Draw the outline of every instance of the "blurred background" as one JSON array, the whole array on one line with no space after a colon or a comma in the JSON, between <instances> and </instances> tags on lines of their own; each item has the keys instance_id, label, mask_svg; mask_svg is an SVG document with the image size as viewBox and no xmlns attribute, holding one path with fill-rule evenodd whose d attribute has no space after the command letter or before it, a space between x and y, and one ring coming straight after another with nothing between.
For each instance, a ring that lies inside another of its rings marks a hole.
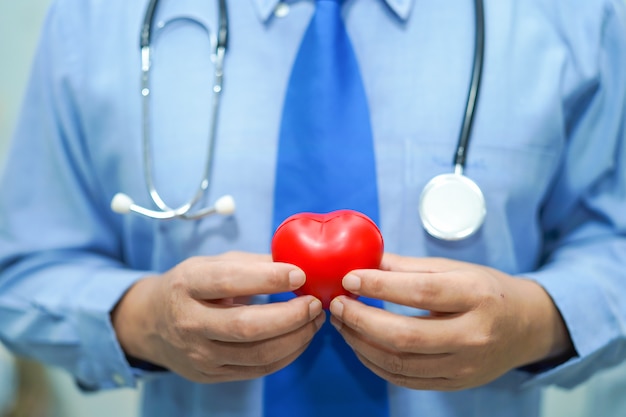
<instances>
[{"instance_id":1,"label":"blurred background","mask_svg":"<svg viewBox=\"0 0 626 417\"><path fill-rule=\"evenodd\" d=\"M138 415L139 391L126 389L92 394L82 394L76 387L70 376L61 370L44 366L21 358L16 358L0 345L0 417L133 417ZM26 0L22 1L0 0L0 165L4 160L6 151L20 106L40 28L50 0ZM626 364L622 366L600 374L584 385L569 391L550 388L543 408L543 417L626 417ZM599 404L610 405L611 413L598 416L594 409Z\"/></svg>"}]
</instances>

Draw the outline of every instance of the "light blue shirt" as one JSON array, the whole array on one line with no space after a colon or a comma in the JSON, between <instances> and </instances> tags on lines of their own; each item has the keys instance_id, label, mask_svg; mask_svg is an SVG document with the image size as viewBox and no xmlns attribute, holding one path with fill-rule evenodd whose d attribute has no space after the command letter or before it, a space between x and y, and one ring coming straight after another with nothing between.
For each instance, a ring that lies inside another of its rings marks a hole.
<instances>
[{"instance_id":1,"label":"light blue shirt","mask_svg":"<svg viewBox=\"0 0 626 417\"><path fill-rule=\"evenodd\" d=\"M474 45L473 2L469 0L429 1L395 0L360 0L344 5L344 16L359 59L370 104L377 159L382 228L387 251L409 256L441 256L484 264L540 282L554 299L569 329L578 355L561 365L536 373L513 371L484 387L453 393L413 391L389 385L392 416L462 417L473 416L531 417L538 414L541 387L551 384L572 386L624 358L626 319L626 150L624 118L626 107L626 12L621 0L486 0L487 35L484 76L465 173L480 185L486 197L488 214L482 231L470 240L452 243L430 239L422 229L417 210L421 189L433 175L450 172L467 93ZM56 0L47 19L15 138L0 188L0 340L16 351L68 369L86 390L134 386L139 378L145 378L144 416L259 416L264 380L198 386L170 373L146 375L128 365L111 326L109 312L132 283L148 273L164 271L190 256L217 254L231 250L269 253L275 161L282 102L291 63L313 9L313 1L291 2L287 17L272 16L276 0L230 2L230 40L211 187L207 203L224 194L233 194L239 209L233 217L212 217L196 222L175 221L163 222L112 213L108 205L115 192L126 192L140 204L150 206L142 166L139 33L146 1ZM152 122L156 185L171 206L183 203L195 192L204 168L209 122L212 79L211 43L216 31L217 2L201 0L162 1L154 37ZM411 309L387 304L389 310L410 315Z\"/></svg>"}]
</instances>

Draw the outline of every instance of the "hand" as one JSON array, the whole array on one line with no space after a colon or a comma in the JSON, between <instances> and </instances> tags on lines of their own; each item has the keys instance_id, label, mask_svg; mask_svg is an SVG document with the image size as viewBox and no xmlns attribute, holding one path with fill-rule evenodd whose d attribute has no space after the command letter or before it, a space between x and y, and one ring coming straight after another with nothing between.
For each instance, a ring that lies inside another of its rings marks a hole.
<instances>
[{"instance_id":1,"label":"hand","mask_svg":"<svg viewBox=\"0 0 626 417\"><path fill-rule=\"evenodd\" d=\"M325 319L320 300L310 296L298 297L287 302L262 305L244 305L247 296L292 291L305 283L304 273L292 265L271 262L270 256L236 253L230 253L219 256L188 259L162 275L141 280L131 288L118 304L112 314L113 324L123 349L130 356L163 366L192 381L206 383L251 379L275 372L295 360L305 349Z\"/></svg>"},{"instance_id":2,"label":"hand","mask_svg":"<svg viewBox=\"0 0 626 417\"><path fill-rule=\"evenodd\" d=\"M384 310L371 307L345 296L338 297L331 302L332 322L365 365L378 375L394 384L416 389L435 390L454 390L470 388L486 384L514 368L561 355L573 349L569 336L559 313L547 293L535 282L513 277L488 267L444 259L424 258L408 258L385 254L380 270L361 270L350 273L343 280L344 288L355 294L431 311L430 316L416 317L400 316Z\"/></svg>"}]
</instances>

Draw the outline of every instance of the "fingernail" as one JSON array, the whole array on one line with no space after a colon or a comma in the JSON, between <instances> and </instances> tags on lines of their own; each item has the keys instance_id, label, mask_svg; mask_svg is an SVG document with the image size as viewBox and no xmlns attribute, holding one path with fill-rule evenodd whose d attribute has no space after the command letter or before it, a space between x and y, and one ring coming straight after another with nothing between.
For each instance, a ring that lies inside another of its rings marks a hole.
<instances>
[{"instance_id":1,"label":"fingernail","mask_svg":"<svg viewBox=\"0 0 626 417\"><path fill-rule=\"evenodd\" d=\"M309 305L309 311L310 319L312 319L320 315L320 314L322 310L322 304L320 300L316 299L314 299Z\"/></svg>"},{"instance_id":2,"label":"fingernail","mask_svg":"<svg viewBox=\"0 0 626 417\"><path fill-rule=\"evenodd\" d=\"M351 292L355 292L360 290L361 286L361 281L360 277L357 276L352 274L347 274L343 279L342 284L345 289Z\"/></svg>"},{"instance_id":3,"label":"fingernail","mask_svg":"<svg viewBox=\"0 0 626 417\"><path fill-rule=\"evenodd\" d=\"M332 314L340 318L341 318L343 313L344 307L343 303L336 298L331 302L330 306L330 310Z\"/></svg>"},{"instance_id":4,"label":"fingernail","mask_svg":"<svg viewBox=\"0 0 626 417\"><path fill-rule=\"evenodd\" d=\"M298 269L293 269L295 270L290 271L288 275L289 279L290 286L293 288L298 288L302 286L305 282L306 278L304 273L303 271Z\"/></svg>"}]
</instances>

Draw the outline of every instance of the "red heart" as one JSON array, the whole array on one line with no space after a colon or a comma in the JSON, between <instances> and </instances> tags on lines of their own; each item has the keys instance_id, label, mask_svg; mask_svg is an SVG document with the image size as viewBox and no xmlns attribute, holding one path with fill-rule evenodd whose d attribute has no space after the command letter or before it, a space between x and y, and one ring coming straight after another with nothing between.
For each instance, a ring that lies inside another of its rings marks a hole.
<instances>
[{"instance_id":1,"label":"red heart","mask_svg":"<svg viewBox=\"0 0 626 417\"><path fill-rule=\"evenodd\" d=\"M327 214L305 213L296 214L288 218L277 228L272 241L272 255L274 261L289 263L300 267L306 274L306 283L295 292L299 295L309 294L321 299L324 308L328 308L332 299L339 295L352 295L342 288L341 280L348 272L358 269L375 269L380 267L384 247L382 235L375 223L364 214L351 210L338 210Z\"/></svg>"}]
</instances>

